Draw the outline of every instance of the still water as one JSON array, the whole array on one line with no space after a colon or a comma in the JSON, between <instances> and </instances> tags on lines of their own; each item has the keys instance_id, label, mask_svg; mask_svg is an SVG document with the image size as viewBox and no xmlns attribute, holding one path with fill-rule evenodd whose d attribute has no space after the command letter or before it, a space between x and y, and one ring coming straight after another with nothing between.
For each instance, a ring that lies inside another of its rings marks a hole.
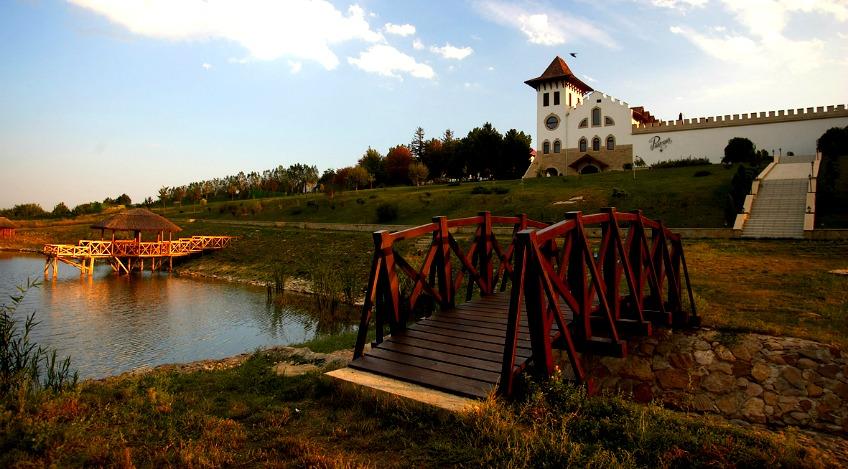
<instances>
[{"instance_id":1,"label":"still water","mask_svg":"<svg viewBox=\"0 0 848 469\"><path fill-rule=\"evenodd\" d=\"M0 304L10 304L9 295L16 293L16 285L24 284L28 278L39 279L41 286L28 291L17 313L23 323L23 315L35 311L39 323L32 336L37 343L56 348L62 357L69 355L81 378L96 378L148 366L230 356L267 346L300 343L315 337L317 333L336 333L351 329L350 321L311 313L301 308L267 304L265 289L229 283L183 278L162 273L144 273L131 276L116 276L108 265L98 265L93 277L80 277L78 270L61 264L58 279L43 280L44 257L0 252Z\"/></svg>"}]
</instances>

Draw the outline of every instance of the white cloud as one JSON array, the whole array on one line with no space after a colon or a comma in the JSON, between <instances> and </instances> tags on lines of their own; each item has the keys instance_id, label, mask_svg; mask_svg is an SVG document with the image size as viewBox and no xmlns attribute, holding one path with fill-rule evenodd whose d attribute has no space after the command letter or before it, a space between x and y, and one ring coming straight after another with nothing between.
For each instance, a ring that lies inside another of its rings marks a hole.
<instances>
[{"instance_id":1,"label":"white cloud","mask_svg":"<svg viewBox=\"0 0 848 469\"><path fill-rule=\"evenodd\" d=\"M364 71L384 76L396 78L402 78L398 73L405 73L418 78L431 79L435 78L435 73L429 65L417 62L414 58L402 52L391 46L384 44L371 45L366 51L360 53L358 58L347 57L348 62Z\"/></svg>"},{"instance_id":2,"label":"white cloud","mask_svg":"<svg viewBox=\"0 0 848 469\"><path fill-rule=\"evenodd\" d=\"M302 63L298 61L294 61L290 60L289 59L288 64L290 68L290 72L293 74L296 74L300 72L302 68Z\"/></svg>"},{"instance_id":3,"label":"white cloud","mask_svg":"<svg viewBox=\"0 0 848 469\"><path fill-rule=\"evenodd\" d=\"M208 63L204 63L200 66L204 69L206 70L210 70L214 67L210 64Z\"/></svg>"},{"instance_id":4,"label":"white cloud","mask_svg":"<svg viewBox=\"0 0 848 469\"><path fill-rule=\"evenodd\" d=\"M390 23L386 23L384 27L384 31L389 34L397 35L403 37L409 36L415 34L416 30L415 26L410 24L405 24L399 25Z\"/></svg>"},{"instance_id":5,"label":"white cloud","mask_svg":"<svg viewBox=\"0 0 848 469\"><path fill-rule=\"evenodd\" d=\"M662 7L675 9L679 9L697 7L703 7L707 2L707 0L650 0L650 3L658 7Z\"/></svg>"},{"instance_id":6,"label":"white cloud","mask_svg":"<svg viewBox=\"0 0 848 469\"><path fill-rule=\"evenodd\" d=\"M612 37L586 19L577 17L551 8L543 8L539 6L525 7L497 0L476 0L475 5L476 9L484 16L495 22L521 31L531 43L550 46L565 44L579 38L593 41L612 48L618 47Z\"/></svg>"},{"instance_id":7,"label":"white cloud","mask_svg":"<svg viewBox=\"0 0 848 469\"><path fill-rule=\"evenodd\" d=\"M583 75L584 78L589 82L596 82L597 80L592 77L587 75Z\"/></svg>"},{"instance_id":8,"label":"white cloud","mask_svg":"<svg viewBox=\"0 0 848 469\"><path fill-rule=\"evenodd\" d=\"M453 46L449 43L447 43L441 47L433 46L429 49L433 52L447 59L463 60L474 52L471 47L457 47Z\"/></svg>"},{"instance_id":9,"label":"white cloud","mask_svg":"<svg viewBox=\"0 0 848 469\"><path fill-rule=\"evenodd\" d=\"M421 50L425 48L425 46L420 40L416 38L413 42L412 45L412 47L416 50Z\"/></svg>"},{"instance_id":10,"label":"white cloud","mask_svg":"<svg viewBox=\"0 0 848 469\"><path fill-rule=\"evenodd\" d=\"M714 28L707 34L686 26L672 26L669 31L684 37L706 53L722 61L769 70L779 70L783 73L803 73L809 70L823 67L837 59L834 53L826 47L826 41L811 34L796 30L791 37L784 34L790 15L797 12L824 14L840 22L848 21L848 5L831 0L750 0L743 2L732 0L722 0L724 8L733 14L736 21L747 33L729 33L723 28Z\"/></svg>"},{"instance_id":11,"label":"white cloud","mask_svg":"<svg viewBox=\"0 0 848 469\"><path fill-rule=\"evenodd\" d=\"M490 66L486 69L489 71L494 71L495 69L495 67L494 66Z\"/></svg>"},{"instance_id":12,"label":"white cloud","mask_svg":"<svg viewBox=\"0 0 848 469\"><path fill-rule=\"evenodd\" d=\"M175 41L203 41L219 39L233 41L246 49L253 60L274 60L284 57L318 62L327 69L334 69L340 63L331 46L350 41L377 42L383 40L383 35L370 29L364 10L356 5L350 6L344 14L326 0L290 0L283 2L272 0L247 0L236 2L193 0L172 1L168 0L68 0L76 5L95 11L136 34Z\"/></svg>"}]
</instances>

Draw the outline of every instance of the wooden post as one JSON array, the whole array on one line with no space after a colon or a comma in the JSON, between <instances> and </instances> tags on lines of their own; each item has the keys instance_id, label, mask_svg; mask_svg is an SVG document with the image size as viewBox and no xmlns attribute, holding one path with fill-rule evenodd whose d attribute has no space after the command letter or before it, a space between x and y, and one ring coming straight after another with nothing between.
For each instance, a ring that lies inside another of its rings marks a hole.
<instances>
[{"instance_id":1,"label":"wooden post","mask_svg":"<svg viewBox=\"0 0 848 469\"><path fill-rule=\"evenodd\" d=\"M447 222L447 217L443 216L433 217L433 222L438 224L439 249L437 259L439 291L441 298L441 308L444 310L452 308L454 304L453 285L450 258L450 253L449 234Z\"/></svg>"},{"instance_id":2,"label":"wooden post","mask_svg":"<svg viewBox=\"0 0 848 469\"><path fill-rule=\"evenodd\" d=\"M491 259L493 246L492 245L492 226L491 213L488 211L483 211L478 213L482 218L480 229L480 236L477 250L478 262L477 266L481 279L481 284L485 286L481 291L481 296L488 295L493 293L493 272Z\"/></svg>"}]
</instances>

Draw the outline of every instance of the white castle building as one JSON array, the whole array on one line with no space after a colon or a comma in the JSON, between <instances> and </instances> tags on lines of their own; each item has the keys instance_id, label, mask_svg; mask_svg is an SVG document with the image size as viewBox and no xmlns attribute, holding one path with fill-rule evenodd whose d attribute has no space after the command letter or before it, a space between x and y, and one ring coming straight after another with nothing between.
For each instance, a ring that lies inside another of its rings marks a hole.
<instances>
[{"instance_id":1,"label":"white castle building","mask_svg":"<svg viewBox=\"0 0 848 469\"><path fill-rule=\"evenodd\" d=\"M730 139L736 137L748 138L760 149L779 151L783 154L810 155L815 153L816 141L828 128L848 126L848 110L845 105L760 112L664 121L658 120L642 107L630 107L627 103L594 90L574 75L564 60L557 56L541 76L524 82L536 90L537 111L536 152L524 177L591 173L608 170L622 170L638 157L649 164L662 160L705 157L718 164Z\"/></svg>"}]
</instances>

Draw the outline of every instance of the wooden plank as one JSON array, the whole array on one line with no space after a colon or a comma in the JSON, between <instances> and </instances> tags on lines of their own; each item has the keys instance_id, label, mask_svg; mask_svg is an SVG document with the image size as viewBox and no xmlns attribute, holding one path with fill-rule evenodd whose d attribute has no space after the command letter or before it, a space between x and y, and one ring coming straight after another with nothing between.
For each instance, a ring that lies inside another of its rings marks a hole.
<instances>
[{"instance_id":1,"label":"wooden plank","mask_svg":"<svg viewBox=\"0 0 848 469\"><path fill-rule=\"evenodd\" d=\"M449 374L491 383L496 383L500 375L492 369L492 362L471 359L455 355L388 342L386 346L370 350L367 355L387 360ZM484 366L469 366L472 364ZM493 368L499 368L498 364Z\"/></svg>"},{"instance_id":2,"label":"wooden plank","mask_svg":"<svg viewBox=\"0 0 848 469\"><path fill-rule=\"evenodd\" d=\"M434 327L438 327L460 331L464 332L472 336L479 335L485 335L498 337L505 336L505 331L495 329L479 327L472 325L457 324L449 321L444 321L437 318L428 319L426 323ZM524 334L520 338L529 340L529 335Z\"/></svg>"},{"instance_id":3,"label":"wooden plank","mask_svg":"<svg viewBox=\"0 0 848 469\"><path fill-rule=\"evenodd\" d=\"M400 379L420 384L437 389L466 396L484 399L492 388L491 384L447 374L416 367L404 365L374 357L364 356L350 363L350 367Z\"/></svg>"},{"instance_id":4,"label":"wooden plank","mask_svg":"<svg viewBox=\"0 0 848 469\"><path fill-rule=\"evenodd\" d=\"M463 332L417 323L414 328L409 328L407 332L411 331L431 333L461 339L473 340L477 342L484 342L497 345L501 347L504 345L505 341L503 336L476 336ZM525 340L519 342L523 348L525 346L529 347L529 341Z\"/></svg>"},{"instance_id":5,"label":"wooden plank","mask_svg":"<svg viewBox=\"0 0 848 469\"><path fill-rule=\"evenodd\" d=\"M469 311L454 311L442 312L437 315L439 317L464 318L472 319L472 320L497 324L504 324L508 321L506 316L499 317L483 316L477 314ZM522 317L521 324L525 326L527 325L526 318Z\"/></svg>"},{"instance_id":6,"label":"wooden plank","mask_svg":"<svg viewBox=\"0 0 848 469\"><path fill-rule=\"evenodd\" d=\"M503 353L503 343L499 344L493 343L476 341L471 338L460 338L415 330L408 330L403 333L410 337L421 339L444 344L453 345L497 353ZM531 354L529 346L529 343L524 343L522 348L521 346L517 349L517 353L525 358L529 358Z\"/></svg>"},{"instance_id":7,"label":"wooden plank","mask_svg":"<svg viewBox=\"0 0 848 469\"><path fill-rule=\"evenodd\" d=\"M434 315L426 321L439 321L446 323L482 328L494 331L502 331L505 335L506 325L496 322L484 321L468 316L447 315L438 315Z\"/></svg>"},{"instance_id":8,"label":"wooden plank","mask_svg":"<svg viewBox=\"0 0 848 469\"><path fill-rule=\"evenodd\" d=\"M498 353L466 348L457 346L438 343L433 343L428 341L401 335L390 337L387 341L380 345L381 348L387 342L406 345L463 356L470 358L489 361L500 365L502 360L502 354Z\"/></svg>"}]
</instances>

